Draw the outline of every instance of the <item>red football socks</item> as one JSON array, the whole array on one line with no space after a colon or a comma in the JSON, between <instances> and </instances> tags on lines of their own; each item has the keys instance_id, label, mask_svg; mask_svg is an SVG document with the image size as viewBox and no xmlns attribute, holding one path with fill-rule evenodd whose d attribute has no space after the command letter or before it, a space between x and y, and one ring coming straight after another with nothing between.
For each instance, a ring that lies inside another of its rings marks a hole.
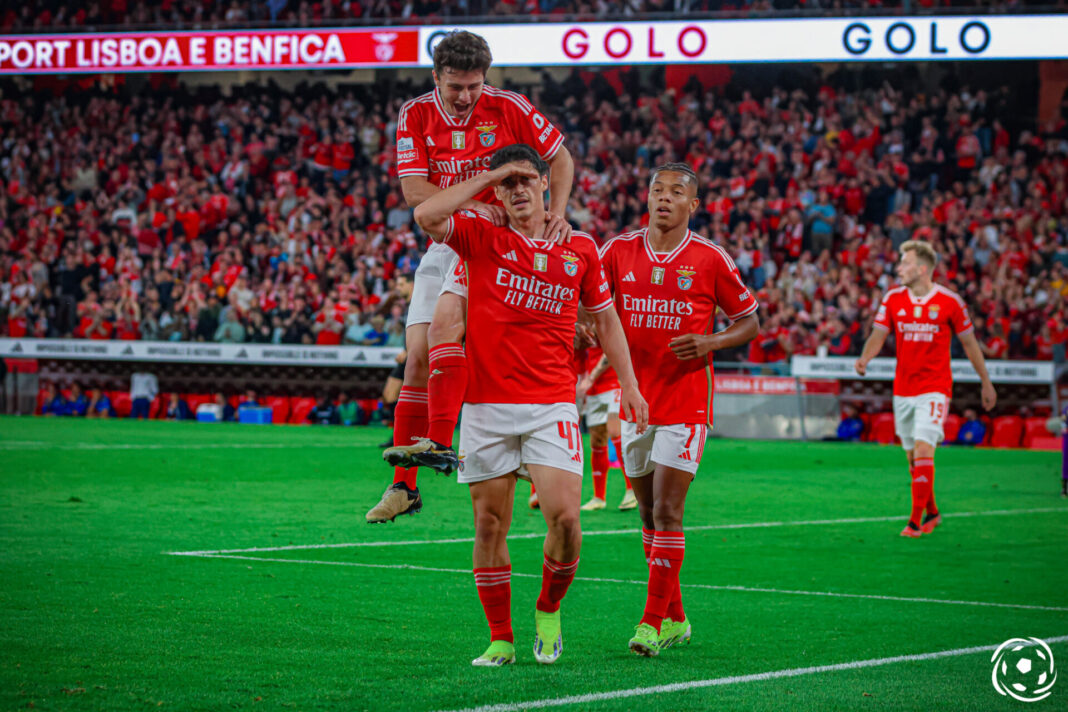
<instances>
[{"instance_id":1,"label":"red football socks","mask_svg":"<svg viewBox=\"0 0 1068 712\"><path fill-rule=\"evenodd\" d=\"M910 518L911 523L920 526L922 514L933 492L934 466L933 458L914 459L911 488L912 494L912 510Z\"/></svg>"},{"instance_id":2,"label":"red football socks","mask_svg":"<svg viewBox=\"0 0 1068 712\"><path fill-rule=\"evenodd\" d=\"M608 452L607 445L603 447L593 447L591 450L591 462L593 485L594 496L602 500L606 499L606 494L608 463Z\"/></svg>"},{"instance_id":3,"label":"red football socks","mask_svg":"<svg viewBox=\"0 0 1068 712\"><path fill-rule=\"evenodd\" d=\"M428 384L429 406L429 424L427 435L433 441L451 447L457 422L462 405L467 383L467 361L463 346L458 343L445 343L429 349L429 367L430 373Z\"/></svg>"},{"instance_id":4,"label":"red football socks","mask_svg":"<svg viewBox=\"0 0 1068 712\"><path fill-rule=\"evenodd\" d=\"M514 642L510 608L510 589L511 565L504 566L474 569L474 576L477 589L490 629L492 641L499 640Z\"/></svg>"},{"instance_id":5,"label":"red football socks","mask_svg":"<svg viewBox=\"0 0 1068 712\"><path fill-rule=\"evenodd\" d=\"M668 613L673 598L679 593L679 575L685 551L685 536L683 532L654 531L649 557L649 577L646 606L641 622L650 625L659 631L664 618L669 617ZM681 611L681 596L678 607Z\"/></svg>"},{"instance_id":6,"label":"red football socks","mask_svg":"<svg viewBox=\"0 0 1068 712\"><path fill-rule=\"evenodd\" d=\"M408 386L402 386L394 414L394 445L410 445L425 433L427 425L427 389ZM416 489L417 473L417 468L403 468L397 467L394 473L394 484L401 482L405 483L410 489Z\"/></svg>"},{"instance_id":7,"label":"red football socks","mask_svg":"<svg viewBox=\"0 0 1068 712\"><path fill-rule=\"evenodd\" d=\"M560 603L574 578L578 563L578 558L569 563L558 562L545 555L543 566L543 574L542 589L536 604L536 610L544 612L556 612L560 607Z\"/></svg>"}]
</instances>

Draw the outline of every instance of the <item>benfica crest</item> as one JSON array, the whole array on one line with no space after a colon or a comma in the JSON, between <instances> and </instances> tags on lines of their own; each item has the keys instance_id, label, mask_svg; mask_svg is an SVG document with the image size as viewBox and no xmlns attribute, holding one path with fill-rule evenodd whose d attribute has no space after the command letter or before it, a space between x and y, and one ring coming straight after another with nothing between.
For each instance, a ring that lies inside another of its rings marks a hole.
<instances>
[{"instance_id":1,"label":"benfica crest","mask_svg":"<svg viewBox=\"0 0 1068 712\"><path fill-rule=\"evenodd\" d=\"M494 145L496 138L495 129L498 127L495 125L485 125L481 126L476 126L476 129L479 133L479 140L482 146L489 148Z\"/></svg>"},{"instance_id":2,"label":"benfica crest","mask_svg":"<svg viewBox=\"0 0 1068 712\"><path fill-rule=\"evenodd\" d=\"M689 290L693 282L693 277L696 273L695 271L687 270L676 270L678 277L678 285L681 290Z\"/></svg>"},{"instance_id":3,"label":"benfica crest","mask_svg":"<svg viewBox=\"0 0 1068 712\"><path fill-rule=\"evenodd\" d=\"M937 320L939 313L939 308L937 305L933 305L928 308L928 318L933 321L933 320Z\"/></svg>"},{"instance_id":4,"label":"benfica crest","mask_svg":"<svg viewBox=\"0 0 1068 712\"><path fill-rule=\"evenodd\" d=\"M579 259L578 257L569 255L563 255L562 258L565 262L564 266L564 270L567 275L573 277L577 275L578 269L577 263Z\"/></svg>"}]
</instances>

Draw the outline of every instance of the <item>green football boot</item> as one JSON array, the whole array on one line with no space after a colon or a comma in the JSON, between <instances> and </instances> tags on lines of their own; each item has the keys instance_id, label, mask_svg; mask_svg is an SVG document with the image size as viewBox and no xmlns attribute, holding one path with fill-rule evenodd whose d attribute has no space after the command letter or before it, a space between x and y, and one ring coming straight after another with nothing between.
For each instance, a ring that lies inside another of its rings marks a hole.
<instances>
[{"instance_id":1,"label":"green football boot","mask_svg":"<svg viewBox=\"0 0 1068 712\"><path fill-rule=\"evenodd\" d=\"M636 628L635 636L629 641L629 647L635 653L642 656L650 657L659 655L659 639L660 635L656 629L650 625L645 623L640 623Z\"/></svg>"},{"instance_id":2,"label":"green football boot","mask_svg":"<svg viewBox=\"0 0 1068 712\"><path fill-rule=\"evenodd\" d=\"M559 609L553 613L536 610L535 615L536 632L533 650L536 661L543 664L553 664L560 656L562 652L562 640Z\"/></svg>"},{"instance_id":3,"label":"green football boot","mask_svg":"<svg viewBox=\"0 0 1068 712\"><path fill-rule=\"evenodd\" d=\"M473 666L501 666L515 663L515 651L513 643L501 640L494 640L489 646L483 654L471 661Z\"/></svg>"},{"instance_id":4,"label":"green football boot","mask_svg":"<svg viewBox=\"0 0 1068 712\"><path fill-rule=\"evenodd\" d=\"M658 646L662 651L675 645L685 645L689 644L691 637L691 628L688 617L681 621L677 622L670 619L664 619L662 623L661 630L658 641Z\"/></svg>"}]
</instances>

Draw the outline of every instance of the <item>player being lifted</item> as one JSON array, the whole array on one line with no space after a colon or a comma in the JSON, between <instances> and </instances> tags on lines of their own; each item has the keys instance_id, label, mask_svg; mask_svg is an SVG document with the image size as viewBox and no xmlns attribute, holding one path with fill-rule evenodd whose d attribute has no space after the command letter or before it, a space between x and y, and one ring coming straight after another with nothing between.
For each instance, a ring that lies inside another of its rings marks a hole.
<instances>
[{"instance_id":1,"label":"player being lifted","mask_svg":"<svg viewBox=\"0 0 1068 712\"><path fill-rule=\"evenodd\" d=\"M631 422L622 423L622 456L635 492L643 526L642 538L649 574L645 611L628 646L639 655L653 656L674 644L688 642L691 630L680 596L679 573L685 550L683 519L686 496L701 459L712 414L713 382L709 354L745 344L758 334L757 303L728 254L719 246L688 229L689 219L699 206L697 176L686 163L669 163L654 170L648 194L649 228L612 238L601 250L603 264L625 332L640 390L650 401L649 428L642 434ZM718 307L733 323L723 331L709 334Z\"/></svg>"},{"instance_id":2,"label":"player being lifted","mask_svg":"<svg viewBox=\"0 0 1068 712\"><path fill-rule=\"evenodd\" d=\"M930 244L920 241L908 241L901 245L897 273L901 285L887 292L876 315L872 332L855 364L856 373L864 377L869 361L879 354L891 330L895 335L897 360L893 389L893 406L896 432L906 452L911 479L912 511L901 536L916 537L933 531L942 521L933 492L935 447L944 439L943 427L952 393L952 375L950 367L951 334L956 333L967 356L981 380L981 403L988 411L996 404L996 392L992 384L964 302L956 293L932 282L937 256Z\"/></svg>"},{"instance_id":3,"label":"player being lifted","mask_svg":"<svg viewBox=\"0 0 1068 712\"><path fill-rule=\"evenodd\" d=\"M621 427L619 415L620 394L618 378L598 346L587 348L587 370L580 381L579 392L580 400L585 396L585 405L583 412L590 435L591 459L591 468L593 483L593 497L580 508L585 512L606 509L607 480L609 467L608 443L611 439L622 466ZM623 465L624 495L618 509L624 511L636 508L637 504L630 480L626 476Z\"/></svg>"},{"instance_id":4,"label":"player being lifted","mask_svg":"<svg viewBox=\"0 0 1068 712\"><path fill-rule=\"evenodd\" d=\"M463 30L447 34L434 49L434 90L404 104L399 113L396 138L398 175L406 202L413 208L440 191L485 171L495 149L518 142L530 143L550 165L550 204L540 233L566 241L572 230L563 217L572 185L574 165L560 132L521 95L483 84L492 59L484 38ZM466 306L463 285L454 285L452 291L443 292L445 279L460 268L455 252L436 244L430 245L417 270L407 321L406 340L408 358L394 417L394 446L382 454L395 467L394 479L378 503L365 515L368 523L391 521L399 514L414 514L423 507L417 484L417 466L427 466L448 473L459 464L451 446L467 380L467 360L463 346ZM483 213L497 226L506 225L506 213L490 189L472 196L465 206Z\"/></svg>"},{"instance_id":5,"label":"player being lifted","mask_svg":"<svg viewBox=\"0 0 1068 712\"><path fill-rule=\"evenodd\" d=\"M545 537L542 590L535 607L534 657L541 663L553 663L562 651L559 605L576 573L581 543L579 520L583 446L575 403L574 336L580 303L591 316L601 345L620 377L623 411L635 420L632 431L644 432L648 411L637 385L626 342L592 238L580 232L566 245L534 240L545 223L543 191L548 187L548 166L531 146L520 144L500 149L490 160L489 171L432 196L415 209L416 220L427 234L455 250L466 263L469 298L467 348L473 374L464 399L458 481L469 485L475 520L474 578L489 625L492 643L473 665L496 666L515 661L510 599L511 566L506 538L512 518L517 476L528 476L536 485L548 531ZM460 208L488 189L494 189L508 216L507 226L498 226L487 215Z\"/></svg>"}]
</instances>

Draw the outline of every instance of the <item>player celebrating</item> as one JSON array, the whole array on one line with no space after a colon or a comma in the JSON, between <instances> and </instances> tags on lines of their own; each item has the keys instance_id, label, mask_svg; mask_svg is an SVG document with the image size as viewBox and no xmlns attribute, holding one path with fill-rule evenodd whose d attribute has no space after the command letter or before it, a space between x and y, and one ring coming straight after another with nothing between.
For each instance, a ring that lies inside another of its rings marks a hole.
<instances>
[{"instance_id":1,"label":"player celebrating","mask_svg":"<svg viewBox=\"0 0 1068 712\"><path fill-rule=\"evenodd\" d=\"M574 400L573 340L580 302L591 315L603 349L620 376L623 411L635 419L635 431L645 430L648 409L639 392L619 318L614 309L593 239L579 232L568 246L533 240L545 222L543 192L548 186L548 166L531 146L520 144L500 149L490 160L489 171L434 195L415 209L416 222L436 241L450 245L466 262L471 311L466 345L477 380L472 378L464 399L458 481L469 484L475 519L474 572L476 586L490 627L491 642L484 654L473 660L473 665L496 666L515 662L510 606L511 567L506 538L512 516L516 479L522 465L537 487L548 530L545 540L542 589L536 605L534 655L539 663L553 663L561 653L560 603L576 573L581 543L579 520L583 447ZM507 212L508 226L497 226L487 215L460 208L491 187Z\"/></svg>"},{"instance_id":2,"label":"player celebrating","mask_svg":"<svg viewBox=\"0 0 1068 712\"><path fill-rule=\"evenodd\" d=\"M676 643L687 643L692 632L681 602L679 575L685 549L683 518L685 499L700 462L712 413L712 377L709 353L746 344L758 334L757 303L728 254L719 246L689 230L688 221L699 206L697 176L686 163L669 163L654 170L648 196L649 228L615 237L602 248L601 256L627 338L639 387L650 401L649 429L643 434L628 421L622 425L622 456L634 489L643 526L642 541L650 571L645 611L628 646L639 655L652 656ZM734 322L720 333L708 334L718 307Z\"/></svg>"},{"instance_id":3,"label":"player celebrating","mask_svg":"<svg viewBox=\"0 0 1068 712\"><path fill-rule=\"evenodd\" d=\"M483 84L492 56L483 37L460 30L446 35L434 50L434 90L403 105L397 123L397 166L405 201L414 208L439 191L485 171L496 148L518 142L529 142L550 165L550 205L543 231L555 239L568 239L571 228L562 217L570 194L575 166L559 131L521 95ZM423 505L417 486L417 465L429 466L447 473L455 469L459 461L450 447L467 381L467 360L462 344L465 327L466 304L464 287L442 292L445 279L460 268L456 254L442 245L430 245L417 270L405 331L408 360L394 418L394 446L382 454L395 467L393 482L365 518L372 523L391 521L399 514L415 514ZM483 212L495 225L504 226L507 216L490 189L471 197L465 207Z\"/></svg>"},{"instance_id":4,"label":"player celebrating","mask_svg":"<svg viewBox=\"0 0 1068 712\"><path fill-rule=\"evenodd\" d=\"M607 476L609 467L607 444L610 438L622 465L621 430L619 415L620 394L618 377L603 356L600 347L587 348L587 364L589 368L579 385L580 402L585 395L585 405L583 412L590 435L591 457L591 467L594 493L592 498L580 508L585 512L606 509ZM630 480L626 476L624 467L625 492L618 509L624 511L636 508L637 504Z\"/></svg>"},{"instance_id":5,"label":"player celebrating","mask_svg":"<svg viewBox=\"0 0 1068 712\"><path fill-rule=\"evenodd\" d=\"M872 332L855 364L856 373L864 377L869 362L880 352L890 332L895 332L897 360L893 389L893 404L896 432L906 452L911 477L912 511L902 536L917 537L933 531L942 521L933 492L935 446L944 439L943 426L952 393L952 375L950 367L951 334L956 333L968 358L981 380L981 400L984 408L990 410L996 404L996 392L991 382L963 300L954 292L931 281L937 258L932 246L923 241L908 241L901 245L897 273L901 286L887 292L876 315Z\"/></svg>"}]
</instances>

